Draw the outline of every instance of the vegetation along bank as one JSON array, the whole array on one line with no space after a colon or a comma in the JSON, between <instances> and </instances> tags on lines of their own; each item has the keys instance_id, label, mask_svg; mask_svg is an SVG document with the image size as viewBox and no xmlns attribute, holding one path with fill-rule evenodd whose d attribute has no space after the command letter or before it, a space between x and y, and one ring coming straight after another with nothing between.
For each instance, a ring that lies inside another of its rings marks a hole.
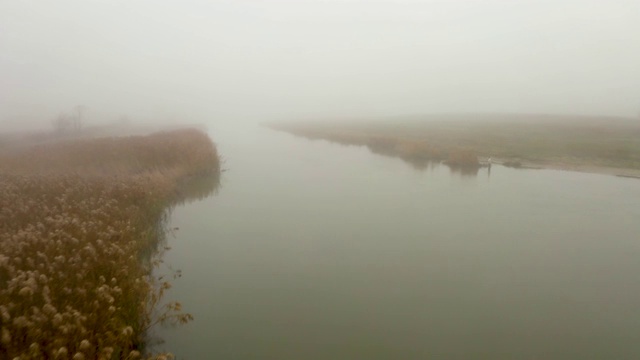
<instances>
[{"instance_id":1,"label":"vegetation along bank","mask_svg":"<svg viewBox=\"0 0 640 360\"><path fill-rule=\"evenodd\" d=\"M161 246L165 233L164 221L171 207L185 198L190 180L207 178L210 192L216 185L220 169L216 147L205 133L197 130L185 129L148 135L64 141L31 147L17 152L4 152L0 158L0 330L0 359L134 359L154 357L145 352L146 333L150 326L161 321L187 322L192 316L182 312L179 302L160 305L160 296L171 284L153 278L154 253Z\"/></svg>"},{"instance_id":2,"label":"vegetation along bank","mask_svg":"<svg viewBox=\"0 0 640 360\"><path fill-rule=\"evenodd\" d=\"M359 145L368 147L372 152L401 158L419 168L427 166L431 163L443 162L453 167L479 167L491 157L493 162L515 167L551 168L637 177L640 173L640 120L631 118L535 114L434 114L426 115L403 116L375 119L330 120L302 122L283 122L268 124L271 128L312 139L322 139L347 145Z\"/></svg>"}]
</instances>

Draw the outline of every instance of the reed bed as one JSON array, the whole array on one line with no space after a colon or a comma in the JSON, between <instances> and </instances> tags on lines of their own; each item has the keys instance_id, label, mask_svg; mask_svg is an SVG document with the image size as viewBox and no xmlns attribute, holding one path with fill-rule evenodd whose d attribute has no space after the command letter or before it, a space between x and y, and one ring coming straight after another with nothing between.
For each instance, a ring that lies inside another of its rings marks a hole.
<instances>
[{"instance_id":1,"label":"reed bed","mask_svg":"<svg viewBox=\"0 0 640 360\"><path fill-rule=\"evenodd\" d=\"M431 142L423 139L400 136L381 132L369 132L364 129L353 130L348 127L342 128L338 126L330 128L326 126L317 126L302 124L269 124L272 129L283 131L313 140L320 139L345 145L366 146L371 152L382 155L397 157L418 168L422 168L431 163L445 162L451 166L464 167L479 167L480 163L474 152L463 146L448 145L444 146L439 144L435 145Z\"/></svg>"},{"instance_id":2,"label":"reed bed","mask_svg":"<svg viewBox=\"0 0 640 360\"><path fill-rule=\"evenodd\" d=\"M530 114L435 114L420 116L409 116L361 121L346 121L284 122L268 124L271 128L311 139L322 139L343 144L367 146L372 152L401 158L414 165L420 166L429 162L445 162L452 165L456 163L468 167L479 166L477 158L493 158L506 164L519 164L523 167L550 167L568 169L581 169L592 172L638 174L640 167L640 121L631 118Z\"/></svg>"},{"instance_id":3,"label":"reed bed","mask_svg":"<svg viewBox=\"0 0 640 360\"><path fill-rule=\"evenodd\" d=\"M152 324L165 321L184 322L191 320L190 314L183 313L179 303L167 303L159 310L161 296L170 285L169 281L154 279L151 270L158 260L151 257L166 232L162 223L173 203L181 201L181 187L187 180L204 175L216 177L219 172L219 164L216 148L206 134L195 130L182 130L141 137L109 138L60 143L35 148L0 159L0 307L0 359L115 359L168 358L167 354L145 355L145 333Z\"/></svg>"}]
</instances>

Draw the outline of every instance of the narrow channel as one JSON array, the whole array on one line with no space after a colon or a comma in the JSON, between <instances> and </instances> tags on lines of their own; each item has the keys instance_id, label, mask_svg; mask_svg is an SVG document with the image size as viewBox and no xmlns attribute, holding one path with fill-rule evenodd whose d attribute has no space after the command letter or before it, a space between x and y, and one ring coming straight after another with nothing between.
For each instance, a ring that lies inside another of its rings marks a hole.
<instances>
[{"instance_id":1,"label":"narrow channel","mask_svg":"<svg viewBox=\"0 0 640 360\"><path fill-rule=\"evenodd\" d=\"M183 274L167 297L180 301L196 320L182 327L160 329L164 347L182 359L561 359L629 358L640 351L640 242L640 181L610 176L550 170L516 170L493 165L490 175L482 168L476 176L454 173L442 165L419 170L397 159L371 154L366 148L311 141L260 127L229 130L212 128L211 134L225 160L221 186L215 196L180 206L173 211L172 227L180 227L164 260Z\"/></svg>"}]
</instances>

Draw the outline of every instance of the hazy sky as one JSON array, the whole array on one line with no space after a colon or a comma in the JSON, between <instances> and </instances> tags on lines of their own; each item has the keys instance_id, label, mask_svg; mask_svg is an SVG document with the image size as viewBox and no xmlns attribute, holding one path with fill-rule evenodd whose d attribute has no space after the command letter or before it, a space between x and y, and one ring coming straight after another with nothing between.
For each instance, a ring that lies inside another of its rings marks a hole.
<instances>
[{"instance_id":1,"label":"hazy sky","mask_svg":"<svg viewBox=\"0 0 640 360\"><path fill-rule=\"evenodd\" d=\"M360 116L441 112L528 112L602 114L634 116L640 111L640 1L540 0L463 0L419 1L311 0L281 1L261 0L199 1L155 0L133 1L0 0L0 124L9 125L27 121L47 123L58 113L83 103L94 117L108 119L126 113L131 119L174 118L186 121L264 119L316 116Z\"/></svg>"}]
</instances>

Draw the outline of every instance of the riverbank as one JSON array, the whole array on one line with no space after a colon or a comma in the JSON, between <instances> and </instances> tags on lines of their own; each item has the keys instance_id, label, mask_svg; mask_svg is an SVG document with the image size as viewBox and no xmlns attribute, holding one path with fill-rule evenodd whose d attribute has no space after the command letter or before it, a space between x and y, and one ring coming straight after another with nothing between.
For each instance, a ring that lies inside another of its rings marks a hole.
<instances>
[{"instance_id":1,"label":"riverbank","mask_svg":"<svg viewBox=\"0 0 640 360\"><path fill-rule=\"evenodd\" d=\"M372 120L345 121L285 122L267 124L270 128L313 139L321 139L346 145L365 146L375 153L398 157L419 168L423 168L434 162L445 162L459 153L473 154L479 161L471 166L477 166L491 157L494 163L501 163L515 167L544 168L606 174L629 177L640 177L640 120L630 118L508 114L471 114L459 115L447 114L442 115L414 116Z\"/></svg>"},{"instance_id":2,"label":"riverbank","mask_svg":"<svg viewBox=\"0 0 640 360\"><path fill-rule=\"evenodd\" d=\"M191 315L182 312L179 303L170 303L158 310L160 296L171 284L153 278L150 273L156 261L152 255L161 247L165 235L164 220L172 206L189 195L185 188L187 182L206 177L209 192L215 187L220 169L216 147L204 132L188 129L147 135L61 141L3 153L0 157L0 272L1 358L137 359L144 356L146 330L158 321L186 322ZM194 196L203 196L201 187Z\"/></svg>"}]
</instances>

